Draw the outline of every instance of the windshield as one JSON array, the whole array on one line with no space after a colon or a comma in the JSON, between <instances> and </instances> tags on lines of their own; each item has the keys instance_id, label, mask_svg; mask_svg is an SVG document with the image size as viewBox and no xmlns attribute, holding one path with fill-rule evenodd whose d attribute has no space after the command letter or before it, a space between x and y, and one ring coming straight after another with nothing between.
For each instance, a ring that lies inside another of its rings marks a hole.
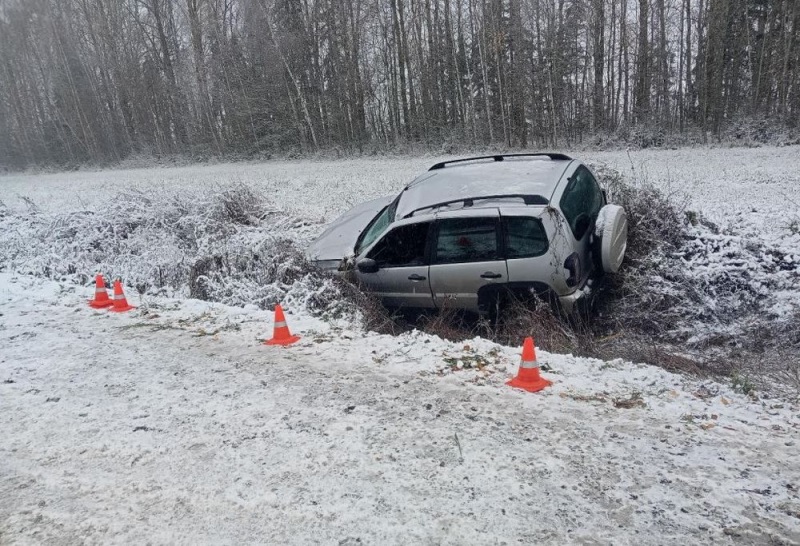
<instances>
[{"instance_id":1,"label":"windshield","mask_svg":"<svg viewBox=\"0 0 800 546\"><path fill-rule=\"evenodd\" d=\"M393 222L397 204L397 199L382 210L370 223L362 233L357 242L355 248L355 255L357 256L366 248L372 244L385 230Z\"/></svg>"}]
</instances>

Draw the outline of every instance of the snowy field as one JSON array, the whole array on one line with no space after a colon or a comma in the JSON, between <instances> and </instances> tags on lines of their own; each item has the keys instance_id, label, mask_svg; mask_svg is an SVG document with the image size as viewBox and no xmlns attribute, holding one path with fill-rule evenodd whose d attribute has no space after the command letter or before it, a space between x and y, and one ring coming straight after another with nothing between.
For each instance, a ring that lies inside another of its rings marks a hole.
<instances>
[{"instance_id":1,"label":"snowy field","mask_svg":"<svg viewBox=\"0 0 800 546\"><path fill-rule=\"evenodd\" d=\"M511 390L503 383L516 372L520 350L478 339L456 344L416 332L394 337L365 332L345 318L324 320L289 309L289 325L304 339L292 348L265 347L258 340L269 337L272 317L254 306L231 306L127 291L129 300L140 308L123 316L89 309L85 304L93 289L73 282L14 272L0 259L0 543L105 544L109 543L528 544L800 544L800 404L796 398L750 397L728 385L676 375L654 367L539 352L539 360L554 387L536 395ZM370 197L392 193L438 159L433 158L279 162L0 177L0 198L11 216L25 214L33 204L45 215L108 209L119 191L140 191L154 197L241 182L266 191L275 210L286 216L282 234L306 241L344 209ZM675 193L710 221L783 249L789 264L800 263L800 195L800 147L777 148L584 153L579 157L645 178Z\"/></svg>"},{"instance_id":2,"label":"snowy field","mask_svg":"<svg viewBox=\"0 0 800 546\"><path fill-rule=\"evenodd\" d=\"M315 221L329 221L349 207L366 199L394 193L434 163L450 157L431 157L363 159L328 161L275 161L263 163L239 163L189 167L78 172L38 175L0 175L0 199L10 207L23 206L17 197L26 196L38 205L53 211L102 205L115 192L129 189L178 191L199 186L243 182L268 189L275 203L281 209ZM655 150L570 153L574 156L594 164L604 164L625 174L634 174L660 186L688 201L691 208L700 209L712 221L760 230L764 227L783 235L790 224L800 216L800 146L785 147Z\"/></svg>"}]
</instances>

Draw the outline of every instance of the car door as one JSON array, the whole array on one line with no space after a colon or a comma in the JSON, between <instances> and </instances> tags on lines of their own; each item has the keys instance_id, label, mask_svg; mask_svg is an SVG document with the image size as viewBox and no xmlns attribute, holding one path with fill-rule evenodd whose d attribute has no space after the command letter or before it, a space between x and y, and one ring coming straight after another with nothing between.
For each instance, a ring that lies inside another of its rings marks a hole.
<instances>
[{"instance_id":1,"label":"car door","mask_svg":"<svg viewBox=\"0 0 800 546\"><path fill-rule=\"evenodd\" d=\"M507 282L507 268L500 249L499 211L494 208L438 214L431 247L430 283L435 305L440 308L446 307L476 311L483 311L479 307L479 293L488 286Z\"/></svg>"},{"instance_id":2,"label":"car door","mask_svg":"<svg viewBox=\"0 0 800 546\"><path fill-rule=\"evenodd\" d=\"M363 257L374 260L378 268L376 272L366 273L357 268L356 275L359 281L368 289L380 297L386 306L397 308L434 308L428 275L428 235L433 222L429 222L399 223L394 226L364 252Z\"/></svg>"},{"instance_id":3,"label":"car door","mask_svg":"<svg viewBox=\"0 0 800 546\"><path fill-rule=\"evenodd\" d=\"M550 238L545 224L541 218L530 214L516 213L508 213L504 211L501 220L505 242L505 254L508 272L508 282L534 289L536 293L542 292L549 287L560 293L566 289L559 281L559 276L563 279L563 275L559 275L562 258L557 264L553 263L553 256L548 251L550 247ZM545 214L545 219L552 233L552 222Z\"/></svg>"}]
</instances>

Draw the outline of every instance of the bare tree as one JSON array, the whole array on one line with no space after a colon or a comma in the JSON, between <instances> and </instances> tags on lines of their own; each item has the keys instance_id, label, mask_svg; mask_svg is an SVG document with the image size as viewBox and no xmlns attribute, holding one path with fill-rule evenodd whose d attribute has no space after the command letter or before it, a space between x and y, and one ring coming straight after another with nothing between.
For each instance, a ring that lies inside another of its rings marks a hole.
<instances>
[{"instance_id":1,"label":"bare tree","mask_svg":"<svg viewBox=\"0 0 800 546\"><path fill-rule=\"evenodd\" d=\"M442 142L513 146L568 146L594 133L619 131L624 139L637 124L666 134L692 131L719 136L728 125L749 115L797 128L800 113L800 3L791 0L378 0L6 0L0 9L0 167L21 168L36 164L71 165L90 162L115 162L131 154L256 154L335 147L361 151L365 145L390 146L401 140L437 148Z\"/></svg>"}]
</instances>

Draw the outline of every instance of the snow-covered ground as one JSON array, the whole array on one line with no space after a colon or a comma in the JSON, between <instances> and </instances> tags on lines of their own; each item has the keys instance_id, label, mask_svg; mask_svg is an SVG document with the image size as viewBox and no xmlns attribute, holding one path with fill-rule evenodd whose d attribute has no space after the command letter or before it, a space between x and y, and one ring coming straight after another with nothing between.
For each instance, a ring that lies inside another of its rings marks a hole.
<instances>
[{"instance_id":1,"label":"snow-covered ground","mask_svg":"<svg viewBox=\"0 0 800 546\"><path fill-rule=\"evenodd\" d=\"M122 315L89 309L90 289L1 272L0 387L0 537L2 543L94 544L127 543L409 544L600 543L630 544L793 543L800 542L800 407L776 400L755 400L712 382L702 383L652 367L539 353L539 362L555 385L537 395L514 390L503 384L516 370L518 351L477 340L458 345L415 333L396 337L361 333L345 324L330 324L288 314L289 325L303 340L288 349L258 343L270 334L271 317L265 312L196 301L128 298L140 308Z\"/></svg>"},{"instance_id":2,"label":"snow-covered ground","mask_svg":"<svg viewBox=\"0 0 800 546\"><path fill-rule=\"evenodd\" d=\"M121 316L87 308L91 287L42 279L46 276L69 281L95 272L44 273L59 256L53 244L70 244L72 228L94 224L64 214L108 209L118 191L138 191L154 200L242 183L265 192L282 221L244 229L221 242L190 223L195 243L228 246L235 253L265 237L271 224L301 244L346 208L368 198L393 193L439 157L326 161L289 161L0 177L0 200L8 209L8 229L51 229L49 242L31 241L33 253L54 252L39 261L25 253L3 272L11 250L26 234L0 236L0 543L298 543L346 544L441 543L800 543L800 407L796 401L750 398L726 385L673 375L658 368L538 352L554 387L536 395L511 390L503 384L516 370L520 349L498 346L480 338L458 345L418 333L383 337L339 320L314 318L298 305L289 309L289 325L303 340L290 348L266 347L257 341L270 335L272 316L254 306L232 307L192 300L139 295L129 286L128 297L140 309ZM710 242L737 257L752 239L780 250L784 286L800 266L800 147L678 150L576 154L673 190L703 216L728 231ZM168 257L163 250L181 250L149 228L117 259L102 255L109 276L148 270L132 261ZM21 219L32 203L46 216L28 225ZM80 240L93 245L111 236L101 233ZM720 263L709 263L708 275L719 273Z\"/></svg>"},{"instance_id":3,"label":"snow-covered ground","mask_svg":"<svg viewBox=\"0 0 800 546\"><path fill-rule=\"evenodd\" d=\"M796 222L800 221L800 146L784 147L650 150L587 153L588 160L605 164L625 174L631 174L663 188L669 193L686 202L688 208L701 213L709 220L721 226L729 227L744 235L761 234L773 239L791 235L793 222L796 235L800 228Z\"/></svg>"},{"instance_id":4,"label":"snow-covered ground","mask_svg":"<svg viewBox=\"0 0 800 546\"><path fill-rule=\"evenodd\" d=\"M239 163L167 168L91 171L38 175L19 174L0 176L0 199L13 208L24 205L15 197L26 196L42 207L57 211L101 204L117 191L138 188L146 191L156 189L178 190L200 186L242 182L267 189L275 203L283 210L316 220L328 221L351 206L370 198L394 193L431 165L449 157L417 157L307 161L274 161L262 163ZM625 174L634 174L687 199L691 207L700 210L714 222L750 226L757 232L764 226L784 235L792 220L800 219L800 146L783 147L652 150L569 153L591 163L607 165Z\"/></svg>"}]
</instances>

